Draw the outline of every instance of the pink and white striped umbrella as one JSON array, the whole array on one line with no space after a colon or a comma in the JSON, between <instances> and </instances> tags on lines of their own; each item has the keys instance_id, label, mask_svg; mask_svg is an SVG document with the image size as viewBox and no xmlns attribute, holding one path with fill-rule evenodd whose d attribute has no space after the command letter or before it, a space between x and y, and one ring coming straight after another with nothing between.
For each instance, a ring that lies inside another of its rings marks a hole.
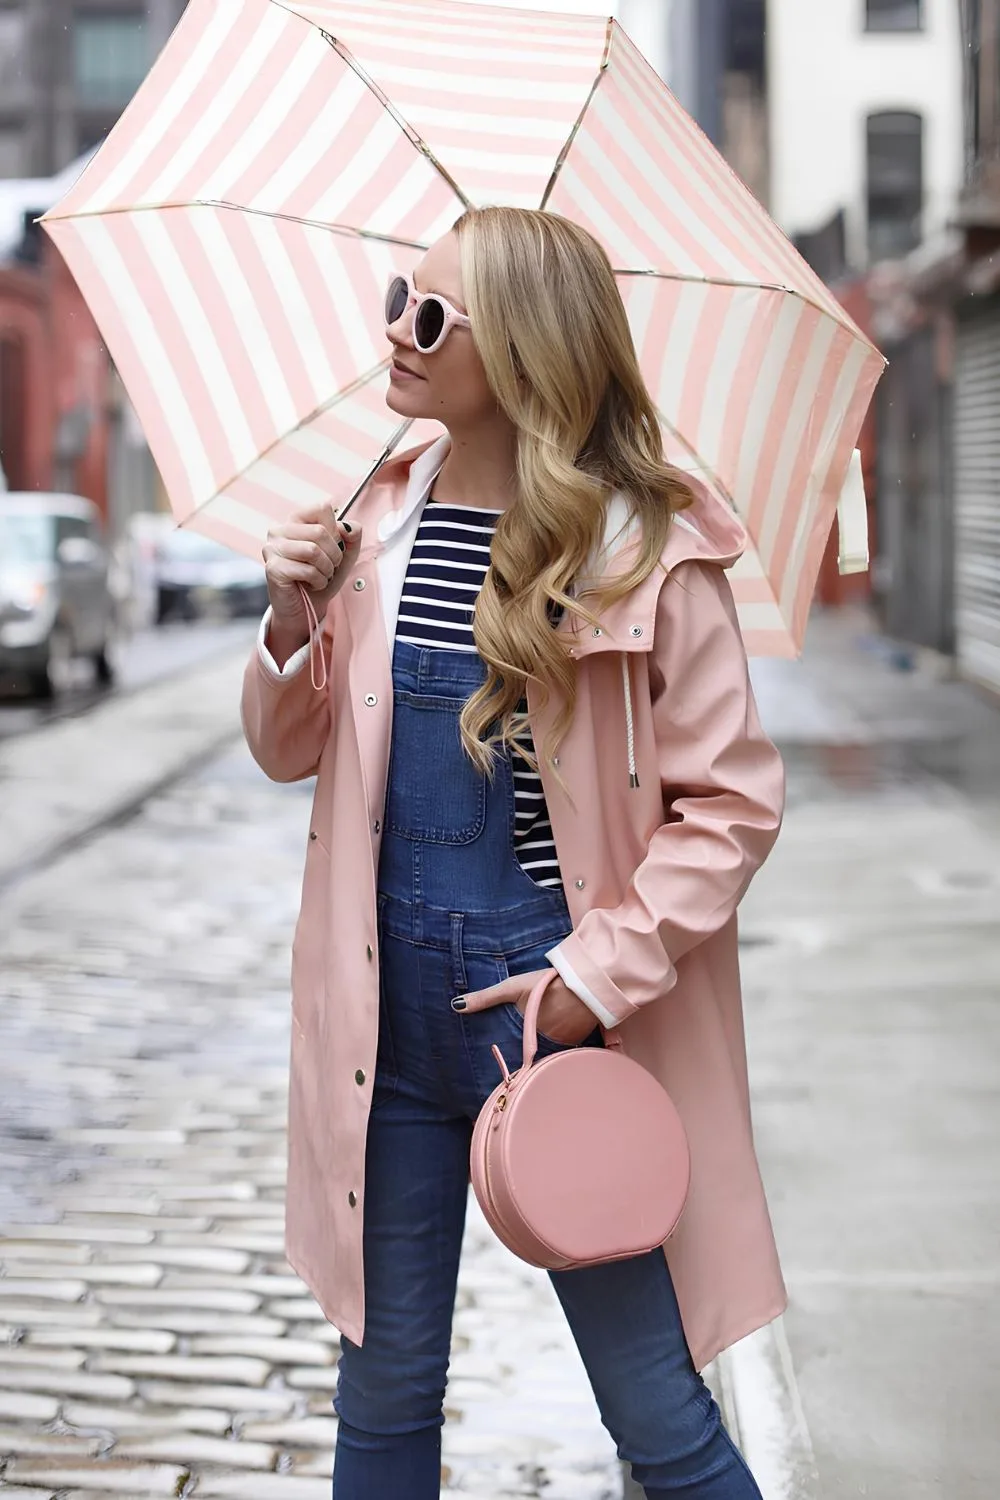
<instances>
[{"instance_id":1,"label":"pink and white striped umbrella","mask_svg":"<svg viewBox=\"0 0 1000 1500\"><path fill-rule=\"evenodd\" d=\"M44 220L86 296L128 389L180 521L257 557L267 526L306 501L347 498L393 435L398 420L384 404L388 352L380 315L389 272L409 269L467 206L498 202L545 208L580 221L602 241L616 269L646 379L659 409L671 459L704 479L739 512L754 544L732 577L748 647L763 654L787 654L798 649L826 540L862 420L884 362L678 104L614 20L425 0L193 0L131 105L74 187Z\"/></svg>"}]
</instances>

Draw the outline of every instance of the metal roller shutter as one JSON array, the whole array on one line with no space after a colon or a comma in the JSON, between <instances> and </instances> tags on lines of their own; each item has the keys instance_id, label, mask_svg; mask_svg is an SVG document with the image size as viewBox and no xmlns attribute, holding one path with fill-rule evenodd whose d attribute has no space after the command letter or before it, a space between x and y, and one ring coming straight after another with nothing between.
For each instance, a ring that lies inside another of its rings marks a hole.
<instances>
[{"instance_id":1,"label":"metal roller shutter","mask_svg":"<svg viewBox=\"0 0 1000 1500\"><path fill-rule=\"evenodd\" d=\"M1000 693L1000 303L979 307L975 316L960 321L958 330L954 416L955 448L955 580L956 648L959 666L964 675Z\"/></svg>"}]
</instances>

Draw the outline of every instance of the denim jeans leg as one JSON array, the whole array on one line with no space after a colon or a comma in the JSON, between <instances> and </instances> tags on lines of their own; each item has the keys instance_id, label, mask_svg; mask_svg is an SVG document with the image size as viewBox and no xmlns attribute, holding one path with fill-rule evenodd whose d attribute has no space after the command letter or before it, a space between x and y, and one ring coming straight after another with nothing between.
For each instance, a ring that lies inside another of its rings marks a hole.
<instances>
[{"instance_id":1,"label":"denim jeans leg","mask_svg":"<svg viewBox=\"0 0 1000 1500\"><path fill-rule=\"evenodd\" d=\"M441 1464L441 1429L458 1267L466 1211L470 1125L465 1117L448 1117L434 1104L410 1097L398 1090L373 1109L369 1123L366 1170L364 1240L366 1313L363 1345L343 1339L335 1408L340 1419L333 1480L333 1500L439 1500Z\"/></svg>"},{"instance_id":2,"label":"denim jeans leg","mask_svg":"<svg viewBox=\"0 0 1000 1500\"><path fill-rule=\"evenodd\" d=\"M684 1334L672 1283L662 1250L632 1259L595 1267L552 1273L551 1278L588 1373L604 1424L649 1500L761 1500L760 1492L746 1464L722 1424L719 1409L693 1365Z\"/></svg>"}]
</instances>

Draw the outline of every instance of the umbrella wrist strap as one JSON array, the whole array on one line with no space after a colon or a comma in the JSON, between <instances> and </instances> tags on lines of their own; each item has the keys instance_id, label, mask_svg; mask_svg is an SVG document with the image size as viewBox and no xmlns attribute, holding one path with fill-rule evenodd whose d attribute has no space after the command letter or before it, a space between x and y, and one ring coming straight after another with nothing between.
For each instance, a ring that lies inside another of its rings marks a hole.
<instances>
[{"instance_id":1,"label":"umbrella wrist strap","mask_svg":"<svg viewBox=\"0 0 1000 1500\"><path fill-rule=\"evenodd\" d=\"M317 613L308 590L300 583L299 590L309 627L309 653L310 675L313 688L317 691L324 691L328 683L328 675L325 654L323 648L321 627Z\"/></svg>"}]
</instances>

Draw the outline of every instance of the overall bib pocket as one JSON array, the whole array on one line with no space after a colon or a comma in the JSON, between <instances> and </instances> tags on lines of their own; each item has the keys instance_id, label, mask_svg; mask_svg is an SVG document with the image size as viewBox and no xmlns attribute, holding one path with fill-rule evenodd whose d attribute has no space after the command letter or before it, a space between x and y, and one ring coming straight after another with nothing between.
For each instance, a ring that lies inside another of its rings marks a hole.
<instances>
[{"instance_id":1,"label":"overall bib pocket","mask_svg":"<svg viewBox=\"0 0 1000 1500\"><path fill-rule=\"evenodd\" d=\"M437 697L397 690L394 696L395 736L405 736L404 743L420 746L420 756L409 756L392 767L386 811L386 827L393 833L420 843L455 845L470 844L482 834L486 817L486 778L472 765L461 744L457 717L463 700L443 696Z\"/></svg>"}]
</instances>

